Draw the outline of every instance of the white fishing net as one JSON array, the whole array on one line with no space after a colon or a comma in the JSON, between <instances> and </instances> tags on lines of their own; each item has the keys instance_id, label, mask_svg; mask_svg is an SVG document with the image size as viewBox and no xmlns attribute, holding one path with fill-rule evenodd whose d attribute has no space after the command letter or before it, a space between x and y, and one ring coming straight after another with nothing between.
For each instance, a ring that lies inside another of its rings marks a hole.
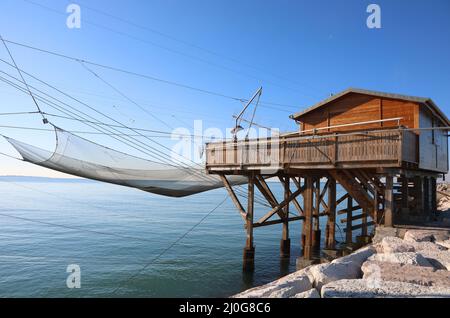
<instances>
[{"instance_id":1,"label":"white fishing net","mask_svg":"<svg viewBox=\"0 0 450 318\"><path fill-rule=\"evenodd\" d=\"M47 168L76 176L139 189L144 191L167 196L176 197L186 196L221 187L223 183L218 176L207 174L205 169L198 167L189 167L150 161L120 152L89 141L59 128L55 128L56 134L56 149L52 152L9 138L5 137L8 141L20 154L25 161ZM242 184L248 181L242 176L233 176L229 178L231 185Z\"/></svg>"}]
</instances>

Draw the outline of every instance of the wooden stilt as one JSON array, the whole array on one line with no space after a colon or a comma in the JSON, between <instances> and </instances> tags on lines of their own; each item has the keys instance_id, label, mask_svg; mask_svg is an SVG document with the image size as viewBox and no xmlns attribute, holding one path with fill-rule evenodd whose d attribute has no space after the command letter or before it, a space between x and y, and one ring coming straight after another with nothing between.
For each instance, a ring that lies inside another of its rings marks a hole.
<instances>
[{"instance_id":1,"label":"wooden stilt","mask_svg":"<svg viewBox=\"0 0 450 318\"><path fill-rule=\"evenodd\" d=\"M353 204L353 198L350 196L348 196L347 201L347 207L346 226L346 244L350 244L353 242L352 231L352 224Z\"/></svg>"},{"instance_id":2,"label":"wooden stilt","mask_svg":"<svg viewBox=\"0 0 450 318\"><path fill-rule=\"evenodd\" d=\"M408 211L408 205L409 187L408 178L405 177L407 176L402 176L401 182L401 186L402 190L401 191L402 195L401 200L401 207L402 213L407 213Z\"/></svg>"},{"instance_id":3,"label":"wooden stilt","mask_svg":"<svg viewBox=\"0 0 450 318\"><path fill-rule=\"evenodd\" d=\"M437 208L436 187L436 179L435 177L431 177L430 179L431 201L431 213L433 214L437 213Z\"/></svg>"},{"instance_id":4,"label":"wooden stilt","mask_svg":"<svg viewBox=\"0 0 450 318\"><path fill-rule=\"evenodd\" d=\"M380 198L380 194L377 189L376 193L375 191L374 202L374 210L373 219L375 223L375 224L379 224L380 220L380 208L379 210L380 201L379 203Z\"/></svg>"},{"instance_id":5,"label":"wooden stilt","mask_svg":"<svg viewBox=\"0 0 450 318\"><path fill-rule=\"evenodd\" d=\"M232 187L228 181L225 175L220 175L220 177L233 202L238 210L241 216L244 220L245 222L246 218L246 213L243 207L235 193Z\"/></svg>"},{"instance_id":6,"label":"wooden stilt","mask_svg":"<svg viewBox=\"0 0 450 318\"><path fill-rule=\"evenodd\" d=\"M431 193L430 189L431 189L430 185L430 181L429 177L424 177L423 180L423 192L424 192L423 196L424 200L423 209L423 215L428 217L430 216L431 206Z\"/></svg>"},{"instance_id":7,"label":"wooden stilt","mask_svg":"<svg viewBox=\"0 0 450 318\"><path fill-rule=\"evenodd\" d=\"M329 215L328 216L327 227L326 246L330 249L334 249L336 242L335 238L336 218L336 180L329 176L328 191L328 211Z\"/></svg>"},{"instance_id":8,"label":"wooden stilt","mask_svg":"<svg viewBox=\"0 0 450 318\"><path fill-rule=\"evenodd\" d=\"M368 224L367 217L369 214L369 213L368 209L363 209L362 212L363 218L362 216L361 225L362 225L361 230L361 235L362 237L366 237L368 234L368 227L367 229Z\"/></svg>"},{"instance_id":9,"label":"wooden stilt","mask_svg":"<svg viewBox=\"0 0 450 318\"><path fill-rule=\"evenodd\" d=\"M388 175L386 177L385 194L384 199L385 197L384 218L384 225L388 227L392 227L393 225L393 213L394 209L393 190L393 176Z\"/></svg>"},{"instance_id":10,"label":"wooden stilt","mask_svg":"<svg viewBox=\"0 0 450 318\"><path fill-rule=\"evenodd\" d=\"M253 243L253 226L254 204L254 175L250 175L248 178L248 201L246 217L246 231L247 235L246 238L246 243L243 254L243 271L254 271L254 259L255 251Z\"/></svg>"},{"instance_id":11,"label":"wooden stilt","mask_svg":"<svg viewBox=\"0 0 450 318\"><path fill-rule=\"evenodd\" d=\"M319 219L321 200L321 196L320 177L316 177L315 179L314 186L315 184L314 193L314 202L315 200L314 207L313 228L313 237L312 242L314 249L320 249L321 234L320 227L320 217Z\"/></svg>"},{"instance_id":12,"label":"wooden stilt","mask_svg":"<svg viewBox=\"0 0 450 318\"><path fill-rule=\"evenodd\" d=\"M304 258L309 260L312 259L312 251L313 247L312 242L313 218L313 192L314 184L313 186L314 181L311 176L307 176L305 179L304 203L305 220L304 221L304 230L303 235L305 236L304 243Z\"/></svg>"},{"instance_id":13,"label":"wooden stilt","mask_svg":"<svg viewBox=\"0 0 450 318\"><path fill-rule=\"evenodd\" d=\"M283 211L283 217L282 238L280 244L280 256L284 258L285 257L289 257L290 255L290 250L289 227L289 203L284 206ZM291 177L287 176L284 179L284 201L288 201L289 199L291 194L290 189L290 178Z\"/></svg>"},{"instance_id":14,"label":"wooden stilt","mask_svg":"<svg viewBox=\"0 0 450 318\"><path fill-rule=\"evenodd\" d=\"M414 183L415 201L415 210L416 214L420 214L419 215L423 213L424 203L423 183L423 177L417 175L414 179Z\"/></svg>"}]
</instances>

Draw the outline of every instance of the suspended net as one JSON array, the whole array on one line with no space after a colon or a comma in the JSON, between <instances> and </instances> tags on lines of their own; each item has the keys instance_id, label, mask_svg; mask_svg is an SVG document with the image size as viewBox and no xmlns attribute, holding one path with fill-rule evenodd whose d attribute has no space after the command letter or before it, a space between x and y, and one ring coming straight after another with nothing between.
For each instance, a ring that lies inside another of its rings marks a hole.
<instances>
[{"instance_id":1,"label":"suspended net","mask_svg":"<svg viewBox=\"0 0 450 318\"><path fill-rule=\"evenodd\" d=\"M218 176L208 175L204 168L179 166L147 160L123 153L89 141L59 128L55 127L56 137L56 149L52 152L6 137L7 141L17 150L25 161L47 168L72 175L105 182L139 189L147 192L174 197L182 197L222 187L223 183ZM232 185L247 183L245 177L233 176L228 179Z\"/></svg>"}]
</instances>

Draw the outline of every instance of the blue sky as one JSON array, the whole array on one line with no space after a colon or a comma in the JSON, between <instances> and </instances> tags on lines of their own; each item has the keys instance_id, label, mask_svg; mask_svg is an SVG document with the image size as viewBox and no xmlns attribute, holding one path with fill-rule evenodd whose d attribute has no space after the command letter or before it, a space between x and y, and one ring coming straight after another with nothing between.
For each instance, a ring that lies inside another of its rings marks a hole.
<instances>
[{"instance_id":1,"label":"blue sky","mask_svg":"<svg viewBox=\"0 0 450 318\"><path fill-rule=\"evenodd\" d=\"M126 1L2 0L0 4L0 33L6 39L129 70L194 87L241 98L249 98L259 86L263 86L263 101L287 106L259 107L255 122L285 131L297 128L287 116L350 86L398 93L431 97L445 113L450 114L450 2L445 0L419 1L371 1L349 0L343 1L245 0L190 0ZM204 128L215 127L222 129L233 126L232 114L238 113L242 105L237 101L93 67L94 71L170 126L191 128L195 119L202 119ZM125 123L137 127L166 131L170 129L119 95L84 69L80 64L19 47L9 46L21 68ZM0 82L0 112L33 111L34 106L30 98ZM54 147L54 135L50 132L24 131L0 128L0 133L48 149ZM0 175L57 175L45 170L0 156ZM0 126L10 125L44 128L39 116L35 115L0 116ZM382 29L368 29L366 8L371 2L381 6ZM81 29L69 29L66 25L68 3L78 3L81 7ZM105 137L91 136L92 140L135 154L139 154ZM83 125L54 118L55 123L69 130L88 129ZM14 154L13 150L2 140L0 144L1 151ZM0 70L16 76L14 70L0 62ZM9 61L6 51L0 46L0 58ZM56 113L52 109L43 105L44 112ZM158 139L169 145L170 141Z\"/></svg>"}]
</instances>

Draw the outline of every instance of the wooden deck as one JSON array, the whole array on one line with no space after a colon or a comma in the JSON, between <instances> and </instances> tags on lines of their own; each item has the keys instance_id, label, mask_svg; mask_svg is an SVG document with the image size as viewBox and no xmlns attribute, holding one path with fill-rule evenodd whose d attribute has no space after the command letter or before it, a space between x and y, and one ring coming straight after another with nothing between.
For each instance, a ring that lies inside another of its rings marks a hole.
<instances>
[{"instance_id":1,"label":"wooden deck","mask_svg":"<svg viewBox=\"0 0 450 318\"><path fill-rule=\"evenodd\" d=\"M314 135L305 135L295 134L274 139L254 139L236 142L230 141L209 143L206 147L206 168L211 173L250 170L258 170L271 169L280 170L288 168L295 169L313 169L366 168L377 167L400 168L405 166L412 167L418 164L418 135L411 131L398 129L387 130L378 130L340 134Z\"/></svg>"}]
</instances>

